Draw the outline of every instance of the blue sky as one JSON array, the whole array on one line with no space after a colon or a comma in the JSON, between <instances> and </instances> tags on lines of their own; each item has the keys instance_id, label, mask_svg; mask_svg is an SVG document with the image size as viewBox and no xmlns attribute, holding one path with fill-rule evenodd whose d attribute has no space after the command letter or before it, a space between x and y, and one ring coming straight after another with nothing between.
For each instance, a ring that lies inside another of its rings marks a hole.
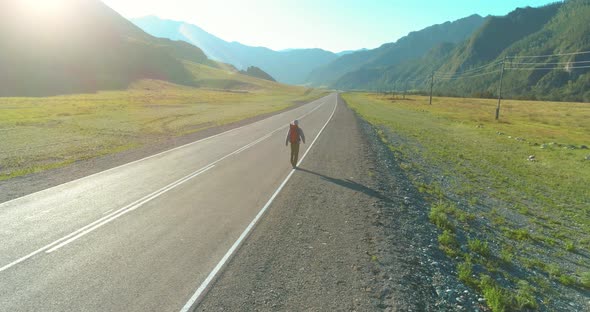
<instances>
[{"instance_id":1,"label":"blue sky","mask_svg":"<svg viewBox=\"0 0 590 312\"><path fill-rule=\"evenodd\" d=\"M184 21L194 24L227 41L237 41L248 45L268 47L277 50L292 48L320 48L336 52L364 48L375 48L384 43L395 41L409 32L422 29L428 26L454 20L474 14L487 15L504 15L517 7L545 5L556 1L552 0L355 0L167 0L102 0L107 4L127 18L154 15L164 18Z\"/></svg>"}]
</instances>

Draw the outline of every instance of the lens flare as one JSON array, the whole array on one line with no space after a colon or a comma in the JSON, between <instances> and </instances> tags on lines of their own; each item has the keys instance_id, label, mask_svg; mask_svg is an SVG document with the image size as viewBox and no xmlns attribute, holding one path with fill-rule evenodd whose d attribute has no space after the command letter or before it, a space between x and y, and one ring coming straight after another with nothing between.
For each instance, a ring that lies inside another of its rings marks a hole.
<instances>
[{"instance_id":1,"label":"lens flare","mask_svg":"<svg viewBox=\"0 0 590 312\"><path fill-rule=\"evenodd\" d=\"M19 0L22 6L31 13L42 15L55 15L60 13L64 9L67 4L68 0Z\"/></svg>"}]
</instances>

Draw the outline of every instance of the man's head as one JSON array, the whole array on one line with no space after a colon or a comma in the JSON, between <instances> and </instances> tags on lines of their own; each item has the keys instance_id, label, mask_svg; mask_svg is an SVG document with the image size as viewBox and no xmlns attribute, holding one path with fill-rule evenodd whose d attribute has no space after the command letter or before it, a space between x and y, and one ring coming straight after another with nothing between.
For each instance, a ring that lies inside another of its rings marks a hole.
<instances>
[{"instance_id":1,"label":"man's head","mask_svg":"<svg viewBox=\"0 0 590 312\"><path fill-rule=\"evenodd\" d=\"M293 123L293 124L298 126L299 123L298 120L294 120Z\"/></svg>"}]
</instances>

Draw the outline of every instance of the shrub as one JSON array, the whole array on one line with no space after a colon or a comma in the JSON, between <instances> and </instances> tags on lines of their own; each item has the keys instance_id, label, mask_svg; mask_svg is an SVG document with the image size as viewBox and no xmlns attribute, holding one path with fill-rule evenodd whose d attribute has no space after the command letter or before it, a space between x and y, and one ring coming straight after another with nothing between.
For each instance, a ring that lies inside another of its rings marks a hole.
<instances>
[{"instance_id":1,"label":"shrub","mask_svg":"<svg viewBox=\"0 0 590 312\"><path fill-rule=\"evenodd\" d=\"M561 271L559 267L555 264L554 265L553 263L546 266L546 271L550 276L551 277L555 278L561 275Z\"/></svg>"},{"instance_id":2,"label":"shrub","mask_svg":"<svg viewBox=\"0 0 590 312\"><path fill-rule=\"evenodd\" d=\"M520 229L516 230L508 231L508 237L512 239L521 241L529 239L531 239L531 235L529 233L526 229Z\"/></svg>"},{"instance_id":3,"label":"shrub","mask_svg":"<svg viewBox=\"0 0 590 312\"><path fill-rule=\"evenodd\" d=\"M490 251L487 242L483 242L478 239L469 239L468 242L469 249L473 252L474 252L482 256L486 257L490 255Z\"/></svg>"},{"instance_id":4,"label":"shrub","mask_svg":"<svg viewBox=\"0 0 590 312\"><path fill-rule=\"evenodd\" d=\"M522 280L518 282L518 286L515 298L516 304L519 309L529 308L534 309L538 308L538 304L534 296L535 288L530 285L527 281Z\"/></svg>"},{"instance_id":5,"label":"shrub","mask_svg":"<svg viewBox=\"0 0 590 312\"><path fill-rule=\"evenodd\" d=\"M472 264L469 258L466 261L458 264L457 268L457 272L459 280L460 280L466 284L472 286L477 286L477 280L473 278L472 273L473 273Z\"/></svg>"},{"instance_id":6,"label":"shrub","mask_svg":"<svg viewBox=\"0 0 590 312\"><path fill-rule=\"evenodd\" d=\"M455 237L450 231L446 230L445 229L441 235L439 235L438 240L441 245L448 247L454 247L458 246L458 243Z\"/></svg>"},{"instance_id":7,"label":"shrub","mask_svg":"<svg viewBox=\"0 0 590 312\"><path fill-rule=\"evenodd\" d=\"M507 263L511 263L514 256L514 255L511 249L509 248L503 248L500 253L500 257L503 261Z\"/></svg>"},{"instance_id":8,"label":"shrub","mask_svg":"<svg viewBox=\"0 0 590 312\"><path fill-rule=\"evenodd\" d=\"M444 205L443 205L439 203L432 206L431 210L429 214L429 220L439 228L443 230L454 231L454 227L450 220L448 218L447 214L446 214Z\"/></svg>"},{"instance_id":9,"label":"shrub","mask_svg":"<svg viewBox=\"0 0 590 312\"><path fill-rule=\"evenodd\" d=\"M447 230L444 230L443 233L438 236L438 240L441 246L441 248L448 256L453 257L457 256L458 252L457 248L459 244L458 243L454 234Z\"/></svg>"},{"instance_id":10,"label":"shrub","mask_svg":"<svg viewBox=\"0 0 590 312\"><path fill-rule=\"evenodd\" d=\"M567 241L565 245L565 249L570 252L573 252L575 250L575 246L573 242L571 241Z\"/></svg>"},{"instance_id":11,"label":"shrub","mask_svg":"<svg viewBox=\"0 0 590 312\"><path fill-rule=\"evenodd\" d=\"M575 284L576 282L575 278L569 275L564 274L560 276L559 277L559 282L564 285L566 286L570 286Z\"/></svg>"},{"instance_id":12,"label":"shrub","mask_svg":"<svg viewBox=\"0 0 590 312\"><path fill-rule=\"evenodd\" d=\"M582 286L587 287L585 288L590 288L590 271L589 271L581 274L580 282Z\"/></svg>"},{"instance_id":13,"label":"shrub","mask_svg":"<svg viewBox=\"0 0 590 312\"><path fill-rule=\"evenodd\" d=\"M496 283L490 276L486 275L482 275L481 277L479 286L489 307L495 312L504 312L510 307L510 303L512 300L509 293L496 284Z\"/></svg>"}]
</instances>

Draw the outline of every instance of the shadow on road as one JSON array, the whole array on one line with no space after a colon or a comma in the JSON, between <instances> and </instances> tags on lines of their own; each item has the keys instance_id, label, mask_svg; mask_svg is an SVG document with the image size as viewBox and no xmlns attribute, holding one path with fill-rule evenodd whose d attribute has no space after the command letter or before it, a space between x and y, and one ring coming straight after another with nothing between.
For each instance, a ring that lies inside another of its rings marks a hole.
<instances>
[{"instance_id":1,"label":"shadow on road","mask_svg":"<svg viewBox=\"0 0 590 312\"><path fill-rule=\"evenodd\" d=\"M392 203L394 201L388 197L373 189L358 183L349 179L344 179L346 180L334 178L312 171L298 167L295 170L311 174L318 176L324 180L346 188L356 191L361 192L367 195L372 197L377 198L388 203Z\"/></svg>"}]
</instances>

